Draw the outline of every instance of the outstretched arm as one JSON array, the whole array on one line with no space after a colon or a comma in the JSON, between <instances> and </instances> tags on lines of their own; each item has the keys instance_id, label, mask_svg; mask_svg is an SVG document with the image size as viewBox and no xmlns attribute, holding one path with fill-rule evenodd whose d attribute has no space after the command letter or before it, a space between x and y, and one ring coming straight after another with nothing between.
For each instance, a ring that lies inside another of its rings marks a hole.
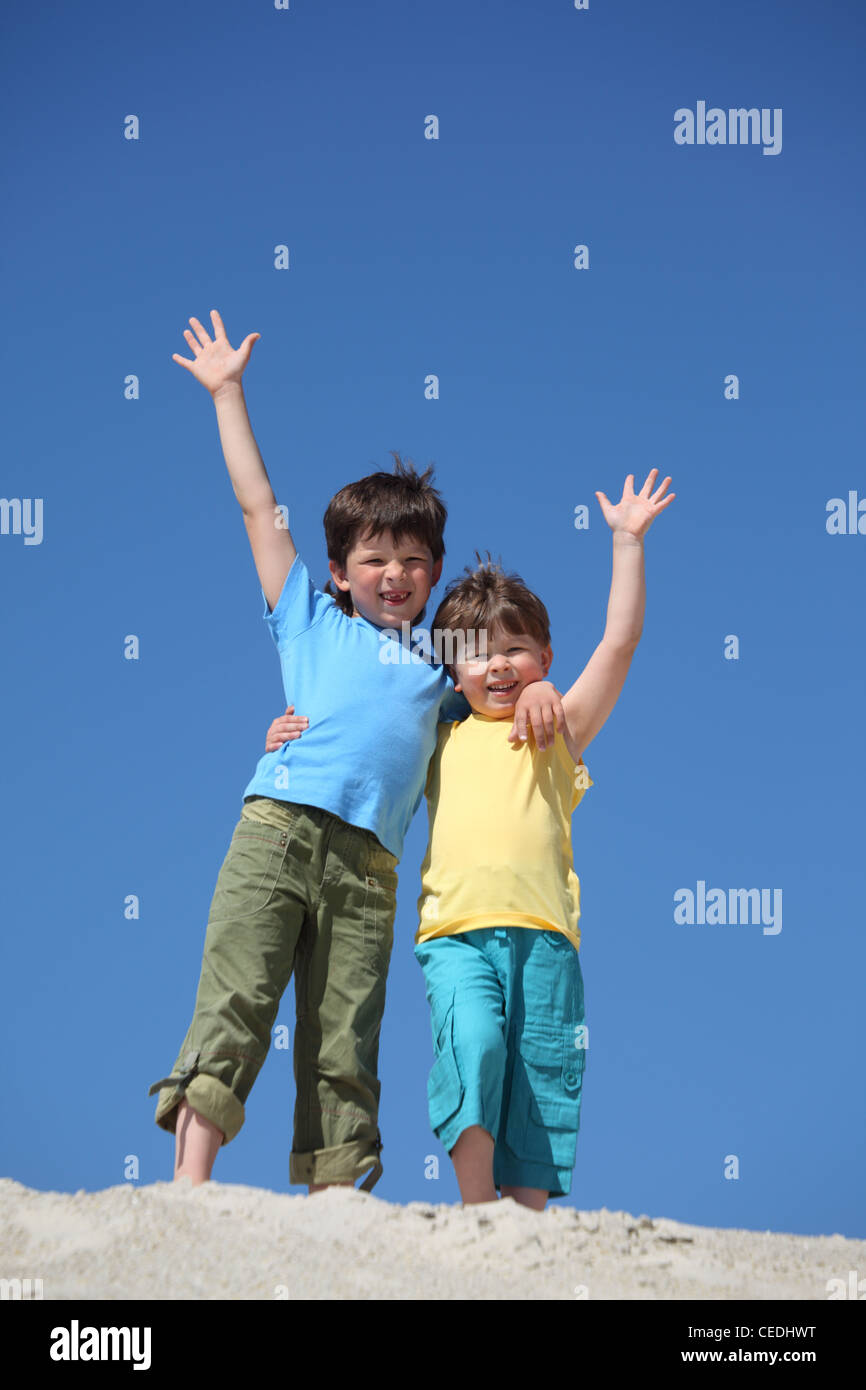
<instances>
[{"instance_id":1,"label":"outstretched arm","mask_svg":"<svg viewBox=\"0 0 866 1390\"><path fill-rule=\"evenodd\" d=\"M237 350L230 346L220 314L212 309L213 340L198 319L190 318L195 335L188 329L183 333L194 354L193 361L173 353L173 360L186 367L211 394L216 410L218 426L226 464L235 494L242 511L260 582L269 607L275 607L296 554L291 534L276 503L271 485L251 428L243 392L241 378L259 334L249 334Z\"/></svg>"},{"instance_id":2,"label":"outstretched arm","mask_svg":"<svg viewBox=\"0 0 866 1390\"><path fill-rule=\"evenodd\" d=\"M645 604L644 536L657 515L674 500L674 492L661 500L671 480L670 475L651 493L659 470L652 469L638 495L633 491L634 475L628 475L620 502L614 507L603 493L596 493L605 518L612 530L613 556L611 587L604 635L578 679L561 699L566 727L563 733L572 756L577 760L608 719L619 697L642 632Z\"/></svg>"}]
</instances>

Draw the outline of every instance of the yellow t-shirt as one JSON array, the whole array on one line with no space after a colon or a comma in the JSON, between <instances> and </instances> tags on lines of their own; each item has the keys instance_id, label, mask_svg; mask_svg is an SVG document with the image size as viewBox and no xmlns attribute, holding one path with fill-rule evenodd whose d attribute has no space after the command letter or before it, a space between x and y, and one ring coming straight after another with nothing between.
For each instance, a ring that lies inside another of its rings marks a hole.
<instances>
[{"instance_id":1,"label":"yellow t-shirt","mask_svg":"<svg viewBox=\"0 0 866 1390\"><path fill-rule=\"evenodd\" d=\"M422 871L422 891L418 901L420 923L415 942L485 927L512 926L562 931L579 950L580 884L573 866L570 818L592 781L582 760L574 762L559 731L552 750L538 751L533 739L519 745L508 742L512 719L498 719L473 712L464 721L441 724L426 783L430 836Z\"/></svg>"}]
</instances>

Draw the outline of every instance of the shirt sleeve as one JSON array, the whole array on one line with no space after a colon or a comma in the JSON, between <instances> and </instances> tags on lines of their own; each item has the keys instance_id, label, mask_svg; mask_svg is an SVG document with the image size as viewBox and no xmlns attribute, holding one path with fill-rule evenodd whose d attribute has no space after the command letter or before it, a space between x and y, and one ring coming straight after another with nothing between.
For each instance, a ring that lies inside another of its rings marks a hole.
<instances>
[{"instance_id":1,"label":"shirt sleeve","mask_svg":"<svg viewBox=\"0 0 866 1390\"><path fill-rule=\"evenodd\" d=\"M300 555L296 553L275 608L271 612L263 591L262 595L265 602L264 618L268 625L277 647L281 650L303 631L313 626L336 607L331 598L315 588L307 568Z\"/></svg>"},{"instance_id":2,"label":"shirt sleeve","mask_svg":"<svg viewBox=\"0 0 866 1390\"><path fill-rule=\"evenodd\" d=\"M438 716L439 722L449 723L467 718L471 712L471 707L463 694L455 690L454 682L450 675L446 675L447 687L440 706Z\"/></svg>"},{"instance_id":3,"label":"shirt sleeve","mask_svg":"<svg viewBox=\"0 0 866 1390\"><path fill-rule=\"evenodd\" d=\"M432 794L434 779L440 763L444 745L449 735L451 725L440 723L437 730L437 738L436 747L428 763L424 794L428 799Z\"/></svg>"}]
</instances>

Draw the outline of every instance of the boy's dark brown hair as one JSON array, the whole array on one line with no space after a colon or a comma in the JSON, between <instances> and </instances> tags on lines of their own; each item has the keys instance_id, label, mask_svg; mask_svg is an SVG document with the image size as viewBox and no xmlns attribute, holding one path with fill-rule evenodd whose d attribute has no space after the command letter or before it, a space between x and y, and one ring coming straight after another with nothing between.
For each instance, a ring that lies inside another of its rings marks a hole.
<instances>
[{"instance_id":1,"label":"boy's dark brown hair","mask_svg":"<svg viewBox=\"0 0 866 1390\"><path fill-rule=\"evenodd\" d=\"M390 451L395 461L394 473L379 471L344 486L330 501L323 518L328 558L344 569L348 553L357 542L368 536L389 530L398 546L404 538L416 539L430 547L434 563L445 554L443 534L447 516L447 510L438 492L432 485L433 467L429 466L422 475L417 472L411 459L404 462L397 451ZM338 590L329 579L324 589L350 617L354 609L351 593Z\"/></svg>"},{"instance_id":2,"label":"boy's dark brown hair","mask_svg":"<svg viewBox=\"0 0 866 1390\"><path fill-rule=\"evenodd\" d=\"M476 635L485 629L491 635L498 629L508 633L524 633L534 638L545 648L550 642L550 620L545 606L516 573L506 573L499 562L494 562L488 551L485 559L476 551L477 568L466 566L463 576L449 583L433 620L433 631L467 632L474 631Z\"/></svg>"}]
</instances>

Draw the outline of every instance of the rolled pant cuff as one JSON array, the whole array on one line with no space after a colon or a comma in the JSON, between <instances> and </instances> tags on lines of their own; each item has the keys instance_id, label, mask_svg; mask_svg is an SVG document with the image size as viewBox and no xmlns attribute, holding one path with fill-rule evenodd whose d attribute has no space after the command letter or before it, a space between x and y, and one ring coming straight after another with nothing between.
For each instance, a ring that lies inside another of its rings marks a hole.
<instances>
[{"instance_id":1,"label":"rolled pant cuff","mask_svg":"<svg viewBox=\"0 0 866 1390\"><path fill-rule=\"evenodd\" d=\"M244 1106L224 1083L209 1075L199 1072L184 1087L166 1087L161 1090L155 1116L156 1124L172 1134L176 1131L178 1105L185 1096L192 1109L223 1132L223 1145L228 1144L239 1132L244 1122L245 1114Z\"/></svg>"},{"instance_id":2,"label":"rolled pant cuff","mask_svg":"<svg viewBox=\"0 0 866 1390\"><path fill-rule=\"evenodd\" d=\"M304 1153L291 1152L290 1157L289 1172L290 1182L298 1184L320 1184L356 1181L361 1175L371 1169L360 1190L371 1191L381 1177L383 1169L379 1155L382 1146L381 1138L350 1141L345 1144Z\"/></svg>"}]
</instances>

